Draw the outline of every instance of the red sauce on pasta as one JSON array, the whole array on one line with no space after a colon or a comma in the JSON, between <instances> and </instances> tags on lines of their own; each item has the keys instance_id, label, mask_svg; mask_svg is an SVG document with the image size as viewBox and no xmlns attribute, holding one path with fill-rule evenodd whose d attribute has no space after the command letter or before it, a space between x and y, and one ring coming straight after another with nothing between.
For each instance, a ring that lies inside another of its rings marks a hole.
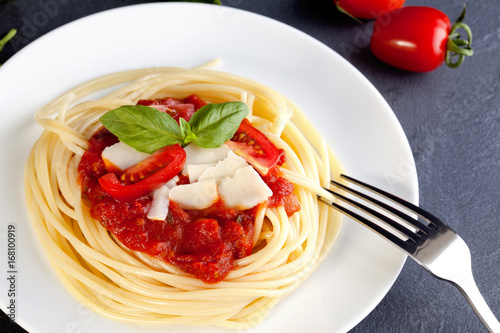
<instances>
[{"instance_id":1,"label":"red sauce on pasta","mask_svg":"<svg viewBox=\"0 0 500 333\"><path fill-rule=\"evenodd\" d=\"M88 197L90 204L90 214L96 219L124 245L131 250L143 252L173 265L207 283L215 283L224 279L234 267L234 260L250 255L253 245L254 223L259 206L248 210L227 209L221 199L205 210L183 210L173 202L170 202L168 217L163 221L148 220L147 216L152 200L151 196L146 195L131 202L116 200L104 192L97 180L107 173L101 154L104 148L118 142L117 138L105 129L94 134L89 141L89 149L84 154L78 167L78 171L83 193ZM301 208L292 192L294 186L279 174L279 169L275 168L264 180L273 191L273 195L267 205L284 205L289 215ZM180 182L187 182L181 175Z\"/></svg>"}]
</instances>

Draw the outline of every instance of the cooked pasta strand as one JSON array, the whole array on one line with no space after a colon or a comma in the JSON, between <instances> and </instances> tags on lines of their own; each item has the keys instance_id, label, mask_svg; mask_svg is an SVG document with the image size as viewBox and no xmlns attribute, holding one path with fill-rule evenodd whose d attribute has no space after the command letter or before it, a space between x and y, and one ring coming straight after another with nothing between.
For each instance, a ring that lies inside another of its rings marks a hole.
<instances>
[{"instance_id":1,"label":"cooked pasta strand","mask_svg":"<svg viewBox=\"0 0 500 333\"><path fill-rule=\"evenodd\" d=\"M45 130L34 146L25 167L26 183L26 201L30 216L46 253L65 287L81 302L104 316L129 322L155 324L215 325L237 329L249 328L261 322L271 308L310 275L325 256L337 236L341 222L340 215L318 203L317 195L328 196L322 188L341 172L341 165L322 137L315 130L302 111L287 98L262 84L245 78L211 69L219 60L191 69L168 67L134 70L108 75L88 82L68 92L36 113L35 119ZM235 261L236 267L223 281L213 284L206 284L174 267L143 254L128 250L90 216L88 205L79 188L76 169L80 158L88 147L88 139L100 126L99 117L108 110L144 99L162 96L183 97L194 93L210 102L243 101L251 110L249 117L280 148L286 150L287 162L282 166L284 176L293 184L302 209L289 218L283 207L267 208L257 217L254 252L249 256ZM88 96L104 91L110 91L114 86L116 90L97 100L88 100Z\"/></svg>"}]
</instances>

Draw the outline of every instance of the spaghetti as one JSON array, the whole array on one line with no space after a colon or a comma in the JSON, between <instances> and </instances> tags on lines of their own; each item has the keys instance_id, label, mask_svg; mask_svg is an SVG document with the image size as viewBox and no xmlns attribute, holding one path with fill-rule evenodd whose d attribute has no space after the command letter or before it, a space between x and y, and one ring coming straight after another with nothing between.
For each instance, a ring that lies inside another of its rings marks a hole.
<instances>
[{"instance_id":1,"label":"spaghetti","mask_svg":"<svg viewBox=\"0 0 500 333\"><path fill-rule=\"evenodd\" d=\"M84 305L107 317L135 323L212 325L241 329L259 324L276 303L295 289L310 275L325 256L337 236L340 226L340 215L317 201L317 194L330 197L322 188L340 173L341 167L335 156L301 111L287 98L260 83L238 76L214 70L207 65L192 69L167 67L163 68L132 70L109 75L90 81L66 93L36 113L36 121L45 129L33 147L26 165L26 200L29 213L46 253L62 283ZM285 151L287 158L281 169L286 178L293 184L301 206L300 211L288 217L284 208L280 206L263 209L256 228L255 245L251 255L235 260L235 267L224 280L213 284L207 284L171 265L140 252L129 250L119 242L97 221L91 217L87 201L77 180L77 168L82 156L89 146L88 140L102 125L98 119L108 110L137 103L138 99L152 99L168 96L181 98L194 92L209 103L241 101L248 105L251 114L246 117L279 148ZM116 90L96 100L89 97L112 87Z\"/></svg>"}]
</instances>

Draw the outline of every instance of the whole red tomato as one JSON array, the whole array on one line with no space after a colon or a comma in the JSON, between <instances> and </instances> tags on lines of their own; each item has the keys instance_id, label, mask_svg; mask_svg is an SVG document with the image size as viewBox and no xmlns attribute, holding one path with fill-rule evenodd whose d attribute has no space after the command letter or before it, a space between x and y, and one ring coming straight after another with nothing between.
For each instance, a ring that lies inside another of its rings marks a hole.
<instances>
[{"instance_id":1,"label":"whole red tomato","mask_svg":"<svg viewBox=\"0 0 500 333\"><path fill-rule=\"evenodd\" d=\"M464 56L472 56L471 41L471 33L469 27L462 22L465 15L465 9L452 27L448 16L435 8L414 6L401 8L382 17L377 19L374 23L370 44L370 48L375 56L388 64L405 70L417 72L426 72L434 70L445 61L451 67L457 67L462 63ZM462 40L456 30L461 27L466 31L468 36L467 40Z\"/></svg>"},{"instance_id":2,"label":"whole red tomato","mask_svg":"<svg viewBox=\"0 0 500 333\"><path fill-rule=\"evenodd\" d=\"M335 0L335 4L340 11L345 13L356 18L362 18L366 19L375 18L381 15L388 12L402 7L405 1L406 0Z\"/></svg>"}]
</instances>

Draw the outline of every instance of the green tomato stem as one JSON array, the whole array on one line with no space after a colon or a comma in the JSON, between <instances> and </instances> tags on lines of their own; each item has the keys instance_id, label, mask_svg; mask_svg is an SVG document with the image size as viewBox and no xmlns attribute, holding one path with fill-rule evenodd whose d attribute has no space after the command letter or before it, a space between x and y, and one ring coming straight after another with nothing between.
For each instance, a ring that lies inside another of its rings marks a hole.
<instances>
[{"instance_id":1,"label":"green tomato stem","mask_svg":"<svg viewBox=\"0 0 500 333\"><path fill-rule=\"evenodd\" d=\"M463 11L457 20L452 27L450 33L448 37L447 48L445 59L446 64L450 67L453 68L459 67L463 62L466 56L473 56L473 51L471 47L472 39L472 34L471 30L469 26L462 22L465 16L465 4L463 10ZM467 39L460 39L461 35L456 31L459 29L463 29L467 35Z\"/></svg>"},{"instance_id":2,"label":"green tomato stem","mask_svg":"<svg viewBox=\"0 0 500 333\"><path fill-rule=\"evenodd\" d=\"M16 29L11 29L0 41L0 50L1 52L3 48L7 42L8 42L16 35L17 31Z\"/></svg>"},{"instance_id":3,"label":"green tomato stem","mask_svg":"<svg viewBox=\"0 0 500 333\"><path fill-rule=\"evenodd\" d=\"M340 6L340 2L341 1L335 3L335 4L338 11L348 16L354 20L358 23L362 23L362 21L357 18L344 9Z\"/></svg>"}]
</instances>

